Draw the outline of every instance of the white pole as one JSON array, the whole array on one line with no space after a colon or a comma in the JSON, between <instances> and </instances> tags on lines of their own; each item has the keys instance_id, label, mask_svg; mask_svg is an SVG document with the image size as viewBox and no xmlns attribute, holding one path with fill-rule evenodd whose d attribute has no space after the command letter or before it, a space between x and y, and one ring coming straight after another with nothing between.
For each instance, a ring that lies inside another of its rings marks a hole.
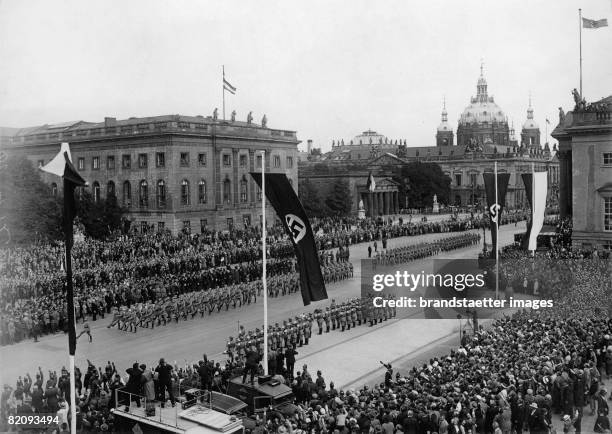
<instances>
[{"instance_id":1,"label":"white pole","mask_svg":"<svg viewBox=\"0 0 612 434\"><path fill-rule=\"evenodd\" d=\"M532 203L531 210L531 217L532 231L533 229L533 225L535 213L534 211L535 209L535 166L533 162L532 162L531 166L532 174L532 178L531 199L532 197L531 205ZM532 254L535 258L535 248L532 253ZM536 250L537 248L537 238L536 240ZM531 232L530 235L531 237Z\"/></svg>"},{"instance_id":2,"label":"white pole","mask_svg":"<svg viewBox=\"0 0 612 434\"><path fill-rule=\"evenodd\" d=\"M262 151L262 165L261 169L262 179L262 231L263 267L262 275L263 291L264 317L263 335L264 345L263 364L264 370L264 374L268 376L268 330L267 281L267 272L266 263L267 259L266 242L266 212L265 205L266 201L265 188L265 150Z\"/></svg>"},{"instance_id":3,"label":"white pole","mask_svg":"<svg viewBox=\"0 0 612 434\"><path fill-rule=\"evenodd\" d=\"M497 168L497 161L495 161L494 166L495 188L495 198L497 222L496 223L496 233L495 254L496 276L495 286L496 288L496 299L499 299L499 266L498 262L499 258L499 234L500 214L498 206L498 182L497 175L498 177Z\"/></svg>"},{"instance_id":4,"label":"white pole","mask_svg":"<svg viewBox=\"0 0 612 434\"><path fill-rule=\"evenodd\" d=\"M222 90L223 98L223 119L225 122L225 79L224 68L224 64L222 67L222 75L223 77L222 86L223 92Z\"/></svg>"},{"instance_id":5,"label":"white pole","mask_svg":"<svg viewBox=\"0 0 612 434\"><path fill-rule=\"evenodd\" d=\"M69 358L70 388L71 386L70 395L70 409L69 409L71 416L71 433L75 434L77 433L76 426L76 400L75 393L76 395L75 378L75 356L70 354Z\"/></svg>"}]
</instances>

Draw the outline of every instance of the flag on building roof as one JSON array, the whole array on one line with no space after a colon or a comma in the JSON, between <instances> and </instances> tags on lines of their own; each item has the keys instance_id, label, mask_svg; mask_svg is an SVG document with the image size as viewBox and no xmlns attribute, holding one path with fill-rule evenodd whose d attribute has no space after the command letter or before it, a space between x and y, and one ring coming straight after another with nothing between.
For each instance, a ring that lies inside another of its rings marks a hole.
<instances>
[{"instance_id":1,"label":"flag on building roof","mask_svg":"<svg viewBox=\"0 0 612 434\"><path fill-rule=\"evenodd\" d=\"M583 24L583 28L596 28L607 27L608 25L607 19L594 20L586 18L582 18Z\"/></svg>"},{"instance_id":2,"label":"flag on building roof","mask_svg":"<svg viewBox=\"0 0 612 434\"><path fill-rule=\"evenodd\" d=\"M373 192L375 191L376 187L376 183L373 176L371 172L370 172L368 177L367 186L368 191Z\"/></svg>"},{"instance_id":3,"label":"flag on building roof","mask_svg":"<svg viewBox=\"0 0 612 434\"><path fill-rule=\"evenodd\" d=\"M550 123L549 119L545 118L547 119L545 120L547 124L551 124Z\"/></svg>"},{"instance_id":4,"label":"flag on building roof","mask_svg":"<svg viewBox=\"0 0 612 434\"><path fill-rule=\"evenodd\" d=\"M223 78L223 88L232 94L236 94L235 93L237 89L226 80L224 76Z\"/></svg>"}]
</instances>

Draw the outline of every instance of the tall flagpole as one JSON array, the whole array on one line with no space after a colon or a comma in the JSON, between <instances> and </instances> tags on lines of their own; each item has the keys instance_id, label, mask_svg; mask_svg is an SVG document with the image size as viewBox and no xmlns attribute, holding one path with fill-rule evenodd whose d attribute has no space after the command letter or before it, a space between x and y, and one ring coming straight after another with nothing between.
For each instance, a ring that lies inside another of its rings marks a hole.
<instances>
[{"instance_id":1,"label":"tall flagpole","mask_svg":"<svg viewBox=\"0 0 612 434\"><path fill-rule=\"evenodd\" d=\"M499 234L500 212L500 208L498 202L498 180L497 165L497 161L495 161L494 166L495 188L495 195L496 217L497 218L496 225L496 234L495 251L496 281L495 279L496 300L500 299L499 298L499 249Z\"/></svg>"},{"instance_id":2,"label":"tall flagpole","mask_svg":"<svg viewBox=\"0 0 612 434\"><path fill-rule=\"evenodd\" d=\"M63 182L64 192L65 248L66 274L66 285L68 333L69 347L69 363L70 397L71 433L76 434L76 397L75 366L76 336L74 298L72 276L72 272L71 251L74 240L73 233L72 218L70 210L69 200L73 200L75 188L73 183L64 178Z\"/></svg>"},{"instance_id":3,"label":"tall flagpole","mask_svg":"<svg viewBox=\"0 0 612 434\"><path fill-rule=\"evenodd\" d=\"M262 165L261 169L262 181L262 237L263 259L263 270L262 274L263 292L264 315L263 336L264 351L263 360L264 374L268 376L268 316L267 293L267 268L266 260L267 262L266 239L266 217L265 202L266 198L265 189L265 150L262 150Z\"/></svg>"},{"instance_id":4,"label":"tall flagpole","mask_svg":"<svg viewBox=\"0 0 612 434\"><path fill-rule=\"evenodd\" d=\"M532 204L531 209L531 216L532 232L533 230L533 226L535 214L534 209L535 211L535 165L532 161L531 167L532 171L532 182L531 195L532 199L531 204ZM533 257L535 257L535 248L533 251ZM536 239L536 249L537 247L537 237ZM530 238L531 236L531 231L530 233Z\"/></svg>"},{"instance_id":5,"label":"tall flagpole","mask_svg":"<svg viewBox=\"0 0 612 434\"><path fill-rule=\"evenodd\" d=\"M579 43L580 47L579 49L580 57L579 61L580 65L580 96L582 97L583 88L582 87L582 22L581 9L579 9Z\"/></svg>"},{"instance_id":6,"label":"tall flagpole","mask_svg":"<svg viewBox=\"0 0 612 434\"><path fill-rule=\"evenodd\" d=\"M224 65L222 65L222 71L223 79L222 83L223 93L223 119L225 122L225 78L224 69Z\"/></svg>"}]
</instances>

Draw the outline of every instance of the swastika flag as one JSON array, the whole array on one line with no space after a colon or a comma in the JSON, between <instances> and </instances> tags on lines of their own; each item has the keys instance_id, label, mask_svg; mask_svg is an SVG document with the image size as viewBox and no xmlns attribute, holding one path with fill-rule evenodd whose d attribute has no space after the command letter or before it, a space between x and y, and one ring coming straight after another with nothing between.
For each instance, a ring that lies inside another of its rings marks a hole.
<instances>
[{"instance_id":1,"label":"swastika flag","mask_svg":"<svg viewBox=\"0 0 612 434\"><path fill-rule=\"evenodd\" d=\"M318 254L312 229L305 211L288 179L285 174L277 173L265 173L265 191L266 197L276 212L292 242L298 263L300 278L301 291L304 305L308 305L313 301L320 301L328 298L319 262ZM262 174L258 172L250 172L257 185L261 188L262 184Z\"/></svg>"}]
</instances>

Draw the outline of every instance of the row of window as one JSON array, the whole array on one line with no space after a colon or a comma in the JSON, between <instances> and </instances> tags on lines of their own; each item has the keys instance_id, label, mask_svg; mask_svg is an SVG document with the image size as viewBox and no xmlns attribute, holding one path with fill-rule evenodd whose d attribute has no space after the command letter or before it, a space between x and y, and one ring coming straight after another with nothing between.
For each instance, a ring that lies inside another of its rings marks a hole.
<instances>
[{"instance_id":1,"label":"row of window","mask_svg":"<svg viewBox=\"0 0 612 434\"><path fill-rule=\"evenodd\" d=\"M141 169L145 169L149 166L148 158L148 154L142 153L137 155L137 168ZM164 168L166 164L165 152L155 152L155 168ZM131 154L123 154L121 160L121 167L124 169L131 169L132 165L132 158ZM179 163L181 167L190 167L190 152L181 152ZM222 163L224 167L232 167L232 155L225 152L222 156ZM207 153L198 153L197 162L200 167L207 167ZM115 156L106 156L106 169L111 170L116 168ZM93 156L91 163L91 170L99 170L101 167L101 161L99 156ZM281 168L281 157L275 154L272 158L272 167L277 168ZM86 164L85 157L79 157L77 160L77 170L85 170ZM248 156L243 154L239 156L239 166L246 168L248 165ZM286 156L286 168L293 168L294 162L292 156ZM260 154L256 160L256 167L261 168L262 158ZM39 160L39 166L44 165L44 160Z\"/></svg>"},{"instance_id":2,"label":"row of window","mask_svg":"<svg viewBox=\"0 0 612 434\"><path fill-rule=\"evenodd\" d=\"M138 207L145 208L149 207L150 192L147 180L142 180L138 183L137 190ZM167 203L167 188L165 180L158 180L155 186L155 206L159 208L165 208ZM184 206L191 205L191 189L190 182L185 179L180 182L180 204ZM122 203L125 207L129 207L133 206L132 197L133 199L131 182L126 180L122 186ZM205 180L200 180L197 185L197 204L207 204L208 200L207 184ZM224 179L222 189L223 204L232 204L232 187L230 179ZM248 202L248 180L242 179L239 186L239 202L244 203ZM97 202L101 200L101 186L96 180L92 185L93 200ZM107 197L116 196L116 189L114 181L108 181L106 188L106 193ZM53 183L52 188L53 195L57 195L57 184ZM261 190L257 186L257 200L261 200Z\"/></svg>"},{"instance_id":3,"label":"row of window","mask_svg":"<svg viewBox=\"0 0 612 434\"><path fill-rule=\"evenodd\" d=\"M150 224L146 221L141 221L139 229L141 233L150 233L155 231L155 224ZM246 229L251 226L251 214L244 214L242 217L242 223ZM205 233L208 229L208 219L199 219L200 227L200 232ZM190 220L184 220L182 223L182 231L188 233L192 232ZM234 218L226 218L226 226L228 230L232 230L234 227ZM165 222L161 221L157 223L157 231L162 233L165 229ZM261 226L262 219L260 215L260 224Z\"/></svg>"}]
</instances>

